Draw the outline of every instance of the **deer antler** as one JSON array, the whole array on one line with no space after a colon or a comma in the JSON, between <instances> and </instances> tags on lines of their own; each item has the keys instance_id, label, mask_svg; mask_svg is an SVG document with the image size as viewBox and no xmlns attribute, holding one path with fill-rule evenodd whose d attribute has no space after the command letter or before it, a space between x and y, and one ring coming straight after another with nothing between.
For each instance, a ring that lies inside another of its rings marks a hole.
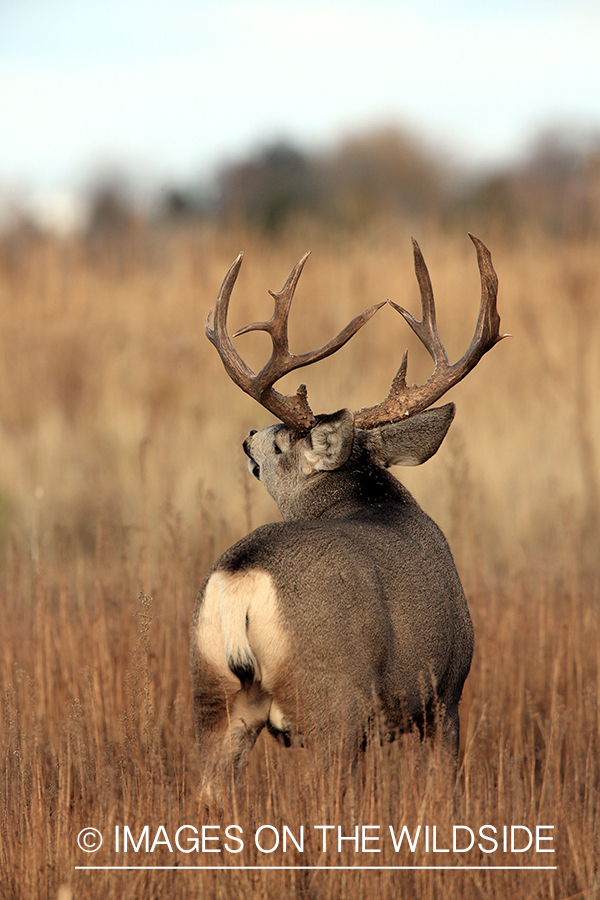
<instances>
[{"instance_id":1,"label":"deer antler","mask_svg":"<svg viewBox=\"0 0 600 900\"><path fill-rule=\"evenodd\" d=\"M422 321L418 321L407 311L393 302L388 301L406 320L431 356L435 364L434 372L425 384L408 386L406 382L407 362L407 350L403 355L400 367L393 381L388 397L381 403L373 407L362 409L355 414L355 427L367 429L383 424L395 422L427 408L469 373L487 351L509 334L499 334L500 318L496 309L498 279L492 264L490 251L477 237L469 235L475 246L481 279L481 304L474 336L464 356L453 365L449 364L448 357L437 330L434 297L428 270L417 242L413 240L415 269L421 295L422 311Z\"/></svg>"},{"instance_id":2,"label":"deer antler","mask_svg":"<svg viewBox=\"0 0 600 900\"><path fill-rule=\"evenodd\" d=\"M233 337L252 331L265 331L270 335L273 347L270 359L257 375L245 363L234 348L226 326L230 297L241 267L243 256L241 252L230 268L220 288L214 311L214 328L211 324L212 310L208 313L205 324L206 335L216 348L227 372L234 382L298 434L306 433L315 424L315 417L308 403L306 386L301 383L295 395L282 395L272 387L283 375L329 356L342 347L385 303L375 305L356 317L335 337L320 348L298 355L290 353L287 333L289 312L296 287L309 253L305 254L296 265L279 293L269 292L275 301L274 314L268 321L249 324L236 332ZM421 295L422 320L418 321L407 311L393 302L388 301L406 320L431 356L435 365L433 373L425 384L408 386L406 382L407 356L405 352L387 398L376 406L362 409L355 413L355 427L366 429L399 421L430 406L471 371L486 352L507 335L499 333L500 319L496 309L498 279L492 264L490 252L478 238L469 235L476 248L482 288L480 309L475 333L467 351L459 361L451 365L437 330L434 298L429 273L417 242L413 240L415 269Z\"/></svg>"},{"instance_id":3,"label":"deer antler","mask_svg":"<svg viewBox=\"0 0 600 900\"><path fill-rule=\"evenodd\" d=\"M278 293L269 291L275 302L275 309L271 320L249 324L236 332L233 337L252 331L266 331L271 337L273 348L270 359L257 376L237 354L227 330L226 323L230 297L241 267L243 256L241 252L225 276L214 308L214 327L211 326L212 309L208 314L205 324L206 335L216 348L227 372L235 383L297 433L305 433L315 424L315 417L308 403L306 385L300 385L295 395L282 395L272 387L283 375L329 356L342 347L385 303L376 304L355 318L335 337L320 348L298 355L290 353L287 332L289 311L296 287L309 253L304 255L291 272L282 290Z\"/></svg>"}]
</instances>

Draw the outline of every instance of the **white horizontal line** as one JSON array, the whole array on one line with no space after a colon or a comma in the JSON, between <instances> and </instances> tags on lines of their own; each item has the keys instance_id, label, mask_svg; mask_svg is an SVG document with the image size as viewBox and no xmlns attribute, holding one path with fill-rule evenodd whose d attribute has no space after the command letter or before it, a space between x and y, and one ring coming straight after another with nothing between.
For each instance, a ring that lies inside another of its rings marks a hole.
<instances>
[{"instance_id":1,"label":"white horizontal line","mask_svg":"<svg viewBox=\"0 0 600 900\"><path fill-rule=\"evenodd\" d=\"M496 866L492 865L482 866L417 866L374 866L279 866L275 865L267 866L235 866L231 865L223 866L214 865L210 866L128 866L74 866L78 870L217 870L222 871L259 870L263 871L278 870L321 870L325 871L336 870L386 871L401 870L509 870L556 870L558 866L529 866L525 865L513 866Z\"/></svg>"}]
</instances>

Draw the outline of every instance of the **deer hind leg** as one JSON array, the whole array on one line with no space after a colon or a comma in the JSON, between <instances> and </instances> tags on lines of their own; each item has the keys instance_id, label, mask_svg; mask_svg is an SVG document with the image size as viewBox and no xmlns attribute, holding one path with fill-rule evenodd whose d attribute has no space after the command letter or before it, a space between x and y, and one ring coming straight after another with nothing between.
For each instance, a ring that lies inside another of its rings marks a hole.
<instances>
[{"instance_id":1,"label":"deer hind leg","mask_svg":"<svg viewBox=\"0 0 600 900\"><path fill-rule=\"evenodd\" d=\"M238 686L237 691L231 692L232 683L216 673L212 676L204 669L201 680L197 679L194 694L194 707L196 732L201 761L200 794L207 804L211 805L218 800L220 794L238 780L259 734L267 722L271 699L260 690L259 685L253 685L248 688Z\"/></svg>"},{"instance_id":2,"label":"deer hind leg","mask_svg":"<svg viewBox=\"0 0 600 900\"><path fill-rule=\"evenodd\" d=\"M215 792L215 784L227 775L238 778L258 735L271 716L280 728L277 706L272 710L274 688L287 658L287 636L280 624L276 591L268 574L254 569L241 572L215 571L208 580L195 612L192 639L192 670L196 732L203 768L203 793L210 798Z\"/></svg>"},{"instance_id":3,"label":"deer hind leg","mask_svg":"<svg viewBox=\"0 0 600 900\"><path fill-rule=\"evenodd\" d=\"M424 721L420 726L422 740L426 737L431 739L432 743L441 750L444 755L455 764L458 758L460 731L460 723L457 703L449 705L436 699L429 704L425 713Z\"/></svg>"},{"instance_id":4,"label":"deer hind leg","mask_svg":"<svg viewBox=\"0 0 600 900\"><path fill-rule=\"evenodd\" d=\"M438 729L440 744L447 751L448 757L456 763L458 758L460 737L460 723L458 711L458 706L450 709L446 708L445 713Z\"/></svg>"}]
</instances>

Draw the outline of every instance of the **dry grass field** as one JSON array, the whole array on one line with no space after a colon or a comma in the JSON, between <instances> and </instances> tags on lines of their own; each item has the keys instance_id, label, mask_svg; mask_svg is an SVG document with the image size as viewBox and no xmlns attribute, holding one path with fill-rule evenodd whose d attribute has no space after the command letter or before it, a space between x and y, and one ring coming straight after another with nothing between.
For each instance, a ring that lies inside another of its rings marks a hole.
<instances>
[{"instance_id":1,"label":"dry grass field","mask_svg":"<svg viewBox=\"0 0 600 900\"><path fill-rule=\"evenodd\" d=\"M362 309L388 297L418 313L409 233L383 228L346 240L300 228L274 244L248 234L197 229L161 233L140 228L111 242L91 244L15 232L0 241L0 614L3 632L0 662L0 897L18 900L263 897L536 900L600 899L600 386L600 244L592 241L554 241L526 231L511 239L484 233L500 278L499 311L510 338L495 348L449 396L457 405L457 417L439 453L426 466L396 473L446 532L467 592L476 633L476 652L461 706L462 733L457 790L452 797L435 761L410 735L402 744L369 748L352 794L342 790L343 773L324 779L317 761L260 737L244 783L226 799L222 817L210 820L194 795L198 766L193 734L188 666L188 628L197 585L218 554L252 527L279 516L273 503L247 472L240 443L249 429L268 423L269 415L230 383L202 327L228 265L242 248L246 256L232 301L231 329L271 314L268 289L279 289L299 256L313 249L298 289L290 325L292 349L318 347ZM315 411L371 405L386 394L405 346L409 346L409 378L420 382L428 376L428 359L398 315L387 306L337 355L281 384L292 391L304 379ZM474 328L480 291L475 252L466 234L418 233L436 293L439 329L453 360L463 354ZM268 351L268 337L254 334L239 338L240 351L255 367ZM93 854L80 849L77 835L90 826L102 832L103 846ZM405 825L414 844L394 847Z\"/></svg>"}]
</instances>

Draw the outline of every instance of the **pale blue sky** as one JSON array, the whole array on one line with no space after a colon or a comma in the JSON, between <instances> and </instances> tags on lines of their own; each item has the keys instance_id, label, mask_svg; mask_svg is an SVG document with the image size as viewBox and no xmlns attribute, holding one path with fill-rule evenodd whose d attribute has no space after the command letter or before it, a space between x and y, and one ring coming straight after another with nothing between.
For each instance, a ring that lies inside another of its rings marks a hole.
<instances>
[{"instance_id":1,"label":"pale blue sky","mask_svg":"<svg viewBox=\"0 0 600 900\"><path fill-rule=\"evenodd\" d=\"M575 128L600 128L600 0L504 0L498 4L457 0L231 0L0 0L0 189L36 190L84 184L98 168L114 166L149 183L187 182L210 172L222 158L232 159L263 142L283 136L308 148L331 146L341 135L385 123L407 126L435 146L449 146L458 157L480 165L502 161L520 151L541 126L564 123Z\"/></svg>"}]
</instances>

